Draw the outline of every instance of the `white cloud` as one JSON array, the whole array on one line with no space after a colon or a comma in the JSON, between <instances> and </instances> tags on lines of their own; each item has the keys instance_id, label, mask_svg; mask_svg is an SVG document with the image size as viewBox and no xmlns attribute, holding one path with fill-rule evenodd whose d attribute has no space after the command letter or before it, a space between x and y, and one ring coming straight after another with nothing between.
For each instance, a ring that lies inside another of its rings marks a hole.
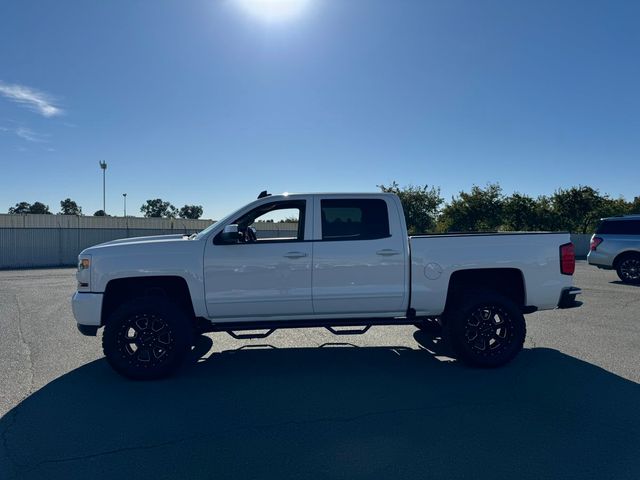
<instances>
[{"instance_id":1,"label":"white cloud","mask_svg":"<svg viewBox=\"0 0 640 480\"><path fill-rule=\"evenodd\" d=\"M53 104L53 99L46 93L21 85L16 84L12 85L0 82L0 94L17 103L25 105L29 108L46 117L61 116L64 112L61 108Z\"/></svg>"},{"instance_id":2,"label":"white cloud","mask_svg":"<svg viewBox=\"0 0 640 480\"><path fill-rule=\"evenodd\" d=\"M19 127L13 132L18 136L23 139L32 142L43 142L44 140L42 135L38 134L27 128L23 127Z\"/></svg>"},{"instance_id":3,"label":"white cloud","mask_svg":"<svg viewBox=\"0 0 640 480\"><path fill-rule=\"evenodd\" d=\"M40 134L29 129L21 126L16 128L9 128L0 126L0 132L14 134L22 139L30 142L34 142L38 143L47 142L46 135Z\"/></svg>"}]
</instances>

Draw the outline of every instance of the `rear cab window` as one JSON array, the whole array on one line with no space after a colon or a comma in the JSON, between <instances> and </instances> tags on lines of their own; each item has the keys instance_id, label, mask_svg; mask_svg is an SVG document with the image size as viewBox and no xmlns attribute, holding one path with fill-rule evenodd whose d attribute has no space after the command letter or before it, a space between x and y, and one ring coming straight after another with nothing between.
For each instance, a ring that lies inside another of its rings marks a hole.
<instances>
[{"instance_id":1,"label":"rear cab window","mask_svg":"<svg viewBox=\"0 0 640 480\"><path fill-rule=\"evenodd\" d=\"M329 241L368 240L390 237L390 233L387 203L381 199L322 199L321 204L321 217L322 241Z\"/></svg>"}]
</instances>

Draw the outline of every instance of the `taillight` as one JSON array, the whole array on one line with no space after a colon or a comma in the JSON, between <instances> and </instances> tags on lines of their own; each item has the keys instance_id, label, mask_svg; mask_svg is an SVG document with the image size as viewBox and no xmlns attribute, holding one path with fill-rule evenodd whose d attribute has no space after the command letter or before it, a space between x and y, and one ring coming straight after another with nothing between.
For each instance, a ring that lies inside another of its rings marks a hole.
<instances>
[{"instance_id":1,"label":"taillight","mask_svg":"<svg viewBox=\"0 0 640 480\"><path fill-rule=\"evenodd\" d=\"M593 237L590 242L590 251L595 251L599 245L603 242L603 239L599 237Z\"/></svg>"},{"instance_id":2,"label":"taillight","mask_svg":"<svg viewBox=\"0 0 640 480\"><path fill-rule=\"evenodd\" d=\"M567 275L573 275L575 271L575 249L573 243L568 243L560 246L560 270L562 274Z\"/></svg>"}]
</instances>

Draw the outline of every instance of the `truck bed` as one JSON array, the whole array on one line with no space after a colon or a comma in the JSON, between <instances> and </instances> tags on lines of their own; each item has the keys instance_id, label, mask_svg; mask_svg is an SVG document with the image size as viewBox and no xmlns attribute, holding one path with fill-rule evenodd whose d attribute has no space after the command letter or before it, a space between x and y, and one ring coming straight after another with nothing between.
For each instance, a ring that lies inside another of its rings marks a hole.
<instances>
[{"instance_id":1,"label":"truck bed","mask_svg":"<svg viewBox=\"0 0 640 480\"><path fill-rule=\"evenodd\" d=\"M456 270L493 270L498 275L514 275L522 279L525 295L524 304L541 310L555 308L558 304L560 291L572 285L571 277L561 274L559 264L559 246L570 241L569 234L565 232L554 233L540 232L525 233L515 232L505 233L467 233L418 235L409 237L411 256L411 306L419 316L430 316L439 315L444 309L451 278ZM527 288L524 279L536 288ZM482 289L482 284L476 285L475 289Z\"/></svg>"}]
</instances>

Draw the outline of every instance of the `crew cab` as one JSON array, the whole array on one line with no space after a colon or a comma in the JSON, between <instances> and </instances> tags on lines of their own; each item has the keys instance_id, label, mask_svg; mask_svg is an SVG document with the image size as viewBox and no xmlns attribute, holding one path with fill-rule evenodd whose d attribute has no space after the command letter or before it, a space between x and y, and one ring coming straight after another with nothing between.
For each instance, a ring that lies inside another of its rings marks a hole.
<instances>
[{"instance_id":1,"label":"crew cab","mask_svg":"<svg viewBox=\"0 0 640 480\"><path fill-rule=\"evenodd\" d=\"M192 236L176 235L121 239L87 248L78 256L78 289L71 300L79 331L92 336L103 326L103 351L109 363L119 374L138 379L158 378L172 373L181 363L199 333L215 331L238 332L264 329L263 337L278 328L333 327L414 324L420 327L438 322L458 359L475 366L495 367L512 360L522 348L526 336L524 315L538 310L573 307L580 290L572 285L576 257L567 233L470 233L408 236L401 200L393 194L287 194L272 196L263 192L258 199ZM284 219L292 226L284 237L257 227L276 226Z\"/></svg>"}]
</instances>

